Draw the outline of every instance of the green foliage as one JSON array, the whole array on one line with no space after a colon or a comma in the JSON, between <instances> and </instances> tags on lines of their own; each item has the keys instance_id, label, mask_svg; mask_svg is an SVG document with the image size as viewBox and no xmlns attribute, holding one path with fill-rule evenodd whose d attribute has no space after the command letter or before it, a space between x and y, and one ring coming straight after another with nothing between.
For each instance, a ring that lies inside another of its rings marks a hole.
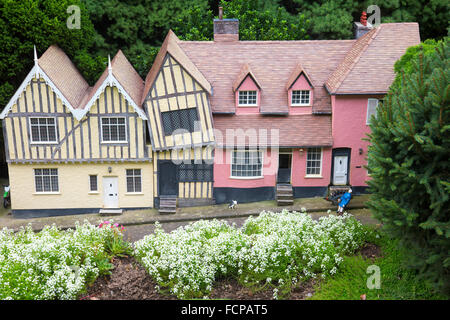
<instances>
[{"instance_id":1,"label":"green foliage","mask_svg":"<svg viewBox=\"0 0 450 320\"><path fill-rule=\"evenodd\" d=\"M359 254L357 255L344 257L343 261L336 275L322 282L316 286L314 295L310 299L317 300L359 300L362 294L366 294L366 300L416 300L423 299L427 300L436 299L445 299L445 297L438 294L424 281L417 278L417 273L408 268L404 265L404 261L408 258L408 252L403 248L399 247L398 241L389 237L385 233L380 233L381 237L373 242L380 246L382 256L374 260L367 259ZM380 289L367 289L367 280L373 273L367 273L368 266L375 265L379 267L381 279L380 284Z\"/></svg>"},{"instance_id":2,"label":"green foliage","mask_svg":"<svg viewBox=\"0 0 450 320\"><path fill-rule=\"evenodd\" d=\"M444 39L432 54L426 56L421 48L417 57L412 60L412 70L404 75L400 86L391 88L384 101L378 109L376 118L372 118L370 139L372 144L369 148L368 161L372 179L368 183L372 194L369 205L390 234L401 239L401 243L410 253L409 261L411 266L420 271L421 276L426 278L446 294L450 294L450 253L449 168L450 149L449 66L449 54L448 39Z\"/></svg>"},{"instance_id":3,"label":"green foliage","mask_svg":"<svg viewBox=\"0 0 450 320\"><path fill-rule=\"evenodd\" d=\"M89 47L94 35L94 30L85 9L80 0L0 0L0 101L0 105L5 106L13 94L33 65L33 46L36 45L38 53L42 54L51 44L57 44L72 58L81 50ZM66 23L70 14L66 12L69 5L77 5L81 8L80 29L68 29Z\"/></svg>"},{"instance_id":4,"label":"green foliage","mask_svg":"<svg viewBox=\"0 0 450 320\"><path fill-rule=\"evenodd\" d=\"M401 85L402 75L411 73L413 69L413 63L418 57L422 52L424 56L428 56L434 53L436 48L443 41L437 41L433 39L428 39L418 45L414 46L408 48L405 54L396 62L394 66L394 70L396 74L396 77L392 85L393 87L397 88Z\"/></svg>"},{"instance_id":5,"label":"green foliage","mask_svg":"<svg viewBox=\"0 0 450 320\"><path fill-rule=\"evenodd\" d=\"M236 0L228 2L224 1L221 2L224 12L224 18L234 18L239 19L240 25L239 31L241 40L294 40L309 39L306 30L308 22L302 14L295 16L288 13L284 8L280 7L270 10L260 10L262 0Z\"/></svg>"},{"instance_id":6,"label":"green foliage","mask_svg":"<svg viewBox=\"0 0 450 320\"><path fill-rule=\"evenodd\" d=\"M94 44L90 52L96 55L105 56L109 54L113 55L120 49L124 52L138 72L143 78L148 73L154 58L166 34L176 21L189 18L189 8L196 7L200 11L204 12L208 11L208 0L173 0L169 1L163 0L98 0L92 1L82 0L85 4L90 18L95 28Z\"/></svg>"},{"instance_id":7,"label":"green foliage","mask_svg":"<svg viewBox=\"0 0 450 320\"><path fill-rule=\"evenodd\" d=\"M277 6L276 3L262 0L235 0L233 1L221 1L220 5L223 6L224 18L231 18L239 20L239 32L240 40L290 40L309 39L306 31L308 22L303 15L291 15L282 7ZM175 25L174 30L179 37L186 40L213 40L213 14L211 10L203 11L198 5L188 10L187 19L179 19Z\"/></svg>"},{"instance_id":8,"label":"green foliage","mask_svg":"<svg viewBox=\"0 0 450 320\"><path fill-rule=\"evenodd\" d=\"M279 3L285 7L291 14L300 13L304 13L307 19L311 20L311 27L308 31L312 39L345 39L353 37L352 21L359 21L362 11L366 11L370 5L377 5L380 9L381 23L396 22L418 22L422 39L436 38L440 39L447 35L448 21L448 1L444 0L411 0L407 2L396 0L367 0L363 1L345 0L280 0ZM372 14L373 13L368 13L368 17Z\"/></svg>"},{"instance_id":9,"label":"green foliage","mask_svg":"<svg viewBox=\"0 0 450 320\"><path fill-rule=\"evenodd\" d=\"M441 39L447 35L446 29L449 25L448 15L449 9L449 4L447 0L408 0L407 2L396 0L366 0L363 7L366 8L370 5L377 5L380 7L382 23L395 22L418 22L419 24L421 39L427 39L432 38Z\"/></svg>"}]
</instances>

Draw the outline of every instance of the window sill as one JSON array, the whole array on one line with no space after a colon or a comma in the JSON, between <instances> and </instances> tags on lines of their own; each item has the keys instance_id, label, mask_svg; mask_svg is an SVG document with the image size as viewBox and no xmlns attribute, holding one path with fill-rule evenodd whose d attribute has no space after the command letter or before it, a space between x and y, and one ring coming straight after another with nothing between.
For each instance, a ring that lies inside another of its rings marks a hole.
<instances>
[{"instance_id":1,"label":"window sill","mask_svg":"<svg viewBox=\"0 0 450 320\"><path fill-rule=\"evenodd\" d=\"M128 144L128 141L101 141L101 144Z\"/></svg>"},{"instance_id":2,"label":"window sill","mask_svg":"<svg viewBox=\"0 0 450 320\"><path fill-rule=\"evenodd\" d=\"M324 177L321 175L305 175L304 178L307 179L311 178L314 179L320 179Z\"/></svg>"},{"instance_id":3,"label":"window sill","mask_svg":"<svg viewBox=\"0 0 450 320\"><path fill-rule=\"evenodd\" d=\"M52 142L30 142L30 144L31 146L36 145L36 146L49 145L56 145L59 143L56 141Z\"/></svg>"},{"instance_id":4,"label":"window sill","mask_svg":"<svg viewBox=\"0 0 450 320\"><path fill-rule=\"evenodd\" d=\"M62 193L58 192L34 192L33 195L59 195Z\"/></svg>"},{"instance_id":5,"label":"window sill","mask_svg":"<svg viewBox=\"0 0 450 320\"><path fill-rule=\"evenodd\" d=\"M92 191L87 193L90 195L97 195L100 193L97 191Z\"/></svg>"},{"instance_id":6,"label":"window sill","mask_svg":"<svg viewBox=\"0 0 450 320\"><path fill-rule=\"evenodd\" d=\"M313 105L309 104L291 104L291 107L310 107Z\"/></svg>"},{"instance_id":7,"label":"window sill","mask_svg":"<svg viewBox=\"0 0 450 320\"><path fill-rule=\"evenodd\" d=\"M231 176L228 178L232 179L241 180L249 180L262 179L265 177L263 176L247 177L237 177Z\"/></svg>"},{"instance_id":8,"label":"window sill","mask_svg":"<svg viewBox=\"0 0 450 320\"><path fill-rule=\"evenodd\" d=\"M126 195L124 196L137 196L144 195L144 193L142 192L128 192L124 194Z\"/></svg>"},{"instance_id":9,"label":"window sill","mask_svg":"<svg viewBox=\"0 0 450 320\"><path fill-rule=\"evenodd\" d=\"M236 106L241 107L259 107L259 105L258 104L254 104L240 105L239 104Z\"/></svg>"}]
</instances>

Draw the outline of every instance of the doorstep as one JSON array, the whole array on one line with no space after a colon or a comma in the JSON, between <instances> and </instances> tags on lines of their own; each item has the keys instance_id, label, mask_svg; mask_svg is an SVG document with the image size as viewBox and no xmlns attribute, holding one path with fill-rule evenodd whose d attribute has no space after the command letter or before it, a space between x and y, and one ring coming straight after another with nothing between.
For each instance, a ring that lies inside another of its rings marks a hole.
<instances>
[{"instance_id":1,"label":"doorstep","mask_svg":"<svg viewBox=\"0 0 450 320\"><path fill-rule=\"evenodd\" d=\"M122 209L108 208L104 208L106 209L100 209L99 213L101 217L102 216L115 216L122 215L123 211Z\"/></svg>"}]
</instances>

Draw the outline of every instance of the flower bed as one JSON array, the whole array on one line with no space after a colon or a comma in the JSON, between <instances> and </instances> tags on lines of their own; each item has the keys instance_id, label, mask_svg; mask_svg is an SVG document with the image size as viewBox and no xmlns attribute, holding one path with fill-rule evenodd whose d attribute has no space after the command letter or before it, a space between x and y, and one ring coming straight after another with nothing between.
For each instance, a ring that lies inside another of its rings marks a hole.
<instances>
[{"instance_id":1,"label":"flower bed","mask_svg":"<svg viewBox=\"0 0 450 320\"><path fill-rule=\"evenodd\" d=\"M317 277L326 277L335 273L344 255L352 252L365 243L369 230L350 215L321 217L317 222L305 213L291 212L285 210L281 213L263 212L256 218L250 217L245 223L242 229L238 229L224 221L199 221L184 227L179 228L170 233L165 233L158 224L154 233L135 243L135 255L158 284L160 291L174 294L180 298L206 297L211 290L215 280L221 277L234 277L243 285L259 290L271 288L275 299L287 295L298 282Z\"/></svg>"},{"instance_id":2,"label":"flower bed","mask_svg":"<svg viewBox=\"0 0 450 320\"><path fill-rule=\"evenodd\" d=\"M75 230L62 231L55 226L45 227L40 233L34 233L30 226L16 233L5 228L0 231L0 299L74 299L84 290L87 284L93 282L99 275L108 273L112 266L110 262L111 256L127 250L127 246L122 239L122 227L107 221L98 227L87 223L81 225L77 224Z\"/></svg>"}]
</instances>

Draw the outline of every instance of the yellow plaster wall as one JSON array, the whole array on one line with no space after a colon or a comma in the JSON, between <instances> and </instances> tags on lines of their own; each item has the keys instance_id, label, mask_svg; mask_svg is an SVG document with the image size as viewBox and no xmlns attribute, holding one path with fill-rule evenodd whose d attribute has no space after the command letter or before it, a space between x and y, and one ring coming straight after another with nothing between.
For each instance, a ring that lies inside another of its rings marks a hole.
<instances>
[{"instance_id":1,"label":"yellow plaster wall","mask_svg":"<svg viewBox=\"0 0 450 320\"><path fill-rule=\"evenodd\" d=\"M63 209L78 208L99 208L103 207L103 177L118 177L119 207L125 208L138 207L153 207L153 185L152 162L133 163L122 163L84 164L37 164L33 165L9 164L9 171L11 190L11 201L13 210L26 209L55 209L59 208ZM59 192L56 194L39 194L35 192L34 169L41 168L58 168ZM141 169L142 185L142 193L136 194L127 194L126 189L126 169ZM90 193L89 175L98 175L98 193ZM108 167L112 167L112 172L108 174Z\"/></svg>"}]
</instances>

